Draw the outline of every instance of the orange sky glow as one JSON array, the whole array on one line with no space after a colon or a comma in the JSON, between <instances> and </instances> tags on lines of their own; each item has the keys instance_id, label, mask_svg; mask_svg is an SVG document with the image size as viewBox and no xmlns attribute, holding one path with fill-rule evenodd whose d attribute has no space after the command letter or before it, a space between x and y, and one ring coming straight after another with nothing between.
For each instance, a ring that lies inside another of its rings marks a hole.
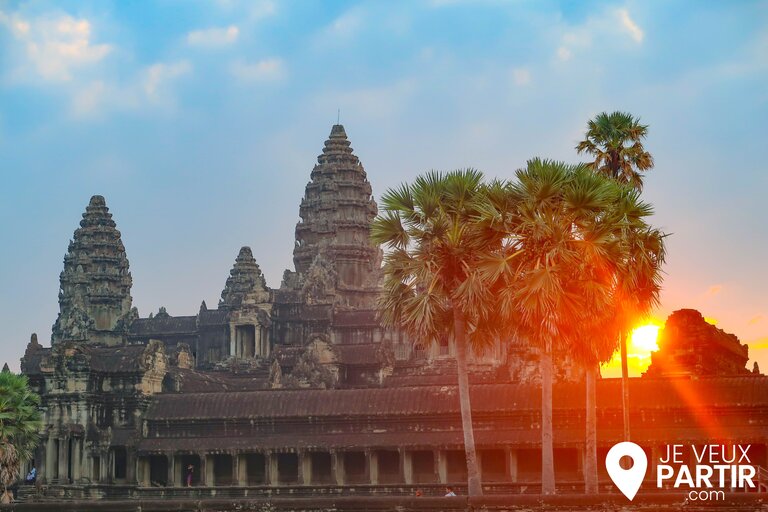
<instances>
[{"instance_id":1,"label":"orange sky glow","mask_svg":"<svg viewBox=\"0 0 768 512\"><path fill-rule=\"evenodd\" d=\"M660 331L664 326L664 320L654 317L645 320L632 331L627 346L629 377L641 376L647 370L651 363L651 353L659 349L657 339ZM618 349L612 359L601 367L601 375L605 378L621 377L621 367L620 354ZM706 316L704 320L713 325L717 325L717 320Z\"/></svg>"}]
</instances>

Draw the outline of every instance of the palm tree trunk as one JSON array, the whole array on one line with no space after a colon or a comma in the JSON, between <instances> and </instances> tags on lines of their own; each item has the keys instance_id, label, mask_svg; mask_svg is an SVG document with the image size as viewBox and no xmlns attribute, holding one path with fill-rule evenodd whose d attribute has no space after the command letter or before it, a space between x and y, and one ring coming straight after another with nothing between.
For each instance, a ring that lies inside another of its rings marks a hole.
<instances>
[{"instance_id":1,"label":"palm tree trunk","mask_svg":"<svg viewBox=\"0 0 768 512\"><path fill-rule=\"evenodd\" d=\"M482 496L482 488L479 468L474 437L468 378L467 363L466 322L463 314L458 307L454 307L454 335L456 354L460 407L467 465L468 487L468 496Z\"/></svg>"},{"instance_id":2,"label":"palm tree trunk","mask_svg":"<svg viewBox=\"0 0 768 512\"><path fill-rule=\"evenodd\" d=\"M585 451L584 477L586 494L598 494L597 460L596 443L597 443L596 406L596 380L597 368L588 364L585 369L586 395L586 428Z\"/></svg>"},{"instance_id":3,"label":"palm tree trunk","mask_svg":"<svg viewBox=\"0 0 768 512\"><path fill-rule=\"evenodd\" d=\"M622 334L620 338L621 363L622 373L622 401L623 423L623 431L624 441L630 441L629 401L628 367L627 348L627 342L626 337Z\"/></svg>"},{"instance_id":4,"label":"palm tree trunk","mask_svg":"<svg viewBox=\"0 0 768 512\"><path fill-rule=\"evenodd\" d=\"M542 387L542 397L541 410L542 422L541 426L542 442L542 494L555 494L555 488L553 441L552 393L552 358L550 349L544 349L541 354L540 367Z\"/></svg>"}]
</instances>

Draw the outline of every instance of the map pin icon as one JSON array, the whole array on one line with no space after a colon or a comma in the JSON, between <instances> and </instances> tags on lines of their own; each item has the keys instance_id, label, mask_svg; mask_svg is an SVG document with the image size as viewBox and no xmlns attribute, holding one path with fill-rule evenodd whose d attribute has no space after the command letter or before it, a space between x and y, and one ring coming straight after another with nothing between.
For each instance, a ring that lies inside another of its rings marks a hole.
<instances>
[{"instance_id":1,"label":"map pin icon","mask_svg":"<svg viewBox=\"0 0 768 512\"><path fill-rule=\"evenodd\" d=\"M620 442L612 447L607 454L605 461L607 471L611 479L621 492L631 501L632 501L640 487L646 474L647 466L647 457L643 449L635 443L629 442ZM620 464L620 459L626 455L632 459L633 463L632 467L628 469L623 469Z\"/></svg>"}]
</instances>

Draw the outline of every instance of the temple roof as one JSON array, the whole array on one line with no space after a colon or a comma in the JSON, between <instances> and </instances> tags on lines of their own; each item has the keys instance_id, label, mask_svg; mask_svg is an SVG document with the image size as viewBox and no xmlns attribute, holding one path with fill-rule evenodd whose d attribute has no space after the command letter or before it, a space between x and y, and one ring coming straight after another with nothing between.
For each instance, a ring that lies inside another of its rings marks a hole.
<instances>
[{"instance_id":1,"label":"temple roof","mask_svg":"<svg viewBox=\"0 0 768 512\"><path fill-rule=\"evenodd\" d=\"M197 316L179 316L175 317L169 316L157 316L150 318L142 318L134 320L131 326L130 335L146 336L170 334L197 334Z\"/></svg>"},{"instance_id":2,"label":"temple roof","mask_svg":"<svg viewBox=\"0 0 768 512\"><path fill-rule=\"evenodd\" d=\"M456 386L421 386L416 387L391 388L271 390L245 392L164 394L157 395L146 417L149 420L220 419L280 417L359 416L440 415L459 412ZM768 377L756 376L739 378L683 379L633 379L629 382L633 408L642 409L731 407L752 406L768 407ZM482 384L471 387L473 411L479 414L518 413L540 409L540 387L535 385L507 384ZM555 384L553 409L561 411L584 408L584 384L570 383ZM610 404L617 410L621 403L621 379L605 379L598 382L597 405Z\"/></svg>"}]
</instances>

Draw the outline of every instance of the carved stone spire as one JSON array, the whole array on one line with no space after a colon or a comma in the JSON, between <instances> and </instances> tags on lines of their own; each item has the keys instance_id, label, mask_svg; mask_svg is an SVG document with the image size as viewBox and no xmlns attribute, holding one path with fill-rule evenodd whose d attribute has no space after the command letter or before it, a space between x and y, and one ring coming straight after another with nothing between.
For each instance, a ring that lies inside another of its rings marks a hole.
<instances>
[{"instance_id":1,"label":"carved stone spire","mask_svg":"<svg viewBox=\"0 0 768 512\"><path fill-rule=\"evenodd\" d=\"M255 304L267 302L269 298L269 290L261 270L254 258L250 247L242 247L228 278L219 303L219 307L225 309L233 309L245 304Z\"/></svg>"},{"instance_id":2,"label":"carved stone spire","mask_svg":"<svg viewBox=\"0 0 768 512\"><path fill-rule=\"evenodd\" d=\"M78 228L75 232L64 259L64 269L60 275L60 288L59 297L60 313L53 327L52 341L85 341L108 344L116 344L122 342L122 336L137 313L131 306L132 299L130 293L132 282L129 266L121 236L102 196L96 195L91 198Z\"/></svg>"},{"instance_id":3,"label":"carved stone spire","mask_svg":"<svg viewBox=\"0 0 768 512\"><path fill-rule=\"evenodd\" d=\"M343 126L338 124L333 126L328 140L311 174L311 180L306 187L305 194L300 206L301 221L296 225L296 245L294 249L294 265L303 289L315 289L314 284L305 282L314 274L323 275L329 273L311 272L312 265L330 266L333 270L334 283L321 283L325 287L330 286L335 292L334 302L338 305L353 307L372 307L375 301L378 271L381 260L381 250L370 242L370 224L377 214L377 206L372 196L372 190L363 166L353 152Z\"/></svg>"}]
</instances>

